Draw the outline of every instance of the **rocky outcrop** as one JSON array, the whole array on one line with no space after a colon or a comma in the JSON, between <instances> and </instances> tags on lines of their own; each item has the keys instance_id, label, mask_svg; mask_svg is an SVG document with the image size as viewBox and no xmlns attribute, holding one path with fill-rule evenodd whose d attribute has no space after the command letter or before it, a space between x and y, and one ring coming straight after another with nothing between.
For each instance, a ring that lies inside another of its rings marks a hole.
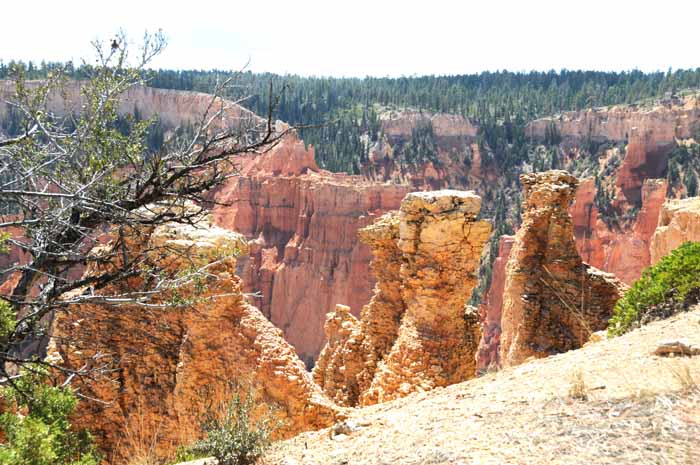
<instances>
[{"instance_id":1,"label":"rocky outcrop","mask_svg":"<svg viewBox=\"0 0 700 465\"><path fill-rule=\"evenodd\" d=\"M317 357L324 342L323 322L326 311L339 303L349 305L357 314L370 297L374 281L369 268L371 255L368 247L358 242L357 231L387 211L398 208L401 200L408 191L408 186L385 183L368 182L359 177L319 170L314 161L313 148L308 148L292 133L271 151L256 158L240 162L244 176L233 178L213 195L220 204L214 207L213 214L217 225L243 233L249 240L251 251L249 257L240 260L238 270L245 283L245 292L258 294L252 300L272 322L283 330L287 339L310 366Z\"/></svg>"},{"instance_id":2,"label":"rocky outcrop","mask_svg":"<svg viewBox=\"0 0 700 465\"><path fill-rule=\"evenodd\" d=\"M378 224L363 230L361 238L372 245L376 260L374 268L379 279L372 301L363 310L359 324L335 312L328 318L329 342L315 370L315 378L329 395L352 402L359 398L359 404L366 405L390 400L415 392L456 383L475 376L475 357L480 334L477 311L471 307L465 311L464 305L476 283L476 272L483 247L491 230L490 222L476 220L480 207L480 198L471 192L446 191L411 193L403 199L399 214L385 216ZM343 392L342 383L334 382L340 377L361 379L352 389ZM352 328L348 336L336 328Z\"/></svg>"},{"instance_id":3,"label":"rocky outcrop","mask_svg":"<svg viewBox=\"0 0 700 465\"><path fill-rule=\"evenodd\" d=\"M490 368L499 366L499 352L501 328L501 318L503 302L503 294L506 276L506 266L514 241L514 236L504 235L499 238L498 255L493 262L490 286L479 308L479 313L482 331L482 335L477 355L477 370L484 371Z\"/></svg>"},{"instance_id":4,"label":"rocky outcrop","mask_svg":"<svg viewBox=\"0 0 700 465\"><path fill-rule=\"evenodd\" d=\"M476 138L478 131L478 127L468 119L460 115L441 113L432 113L407 109L402 111L389 111L380 115L380 120L382 132L390 138L395 139L406 139L410 138L414 129L419 126L429 124L432 128L434 135L438 137L465 137Z\"/></svg>"},{"instance_id":5,"label":"rocky outcrop","mask_svg":"<svg viewBox=\"0 0 700 465\"><path fill-rule=\"evenodd\" d=\"M630 141L634 133L643 137L651 136L652 143L667 144L673 142L677 138L682 139L694 137L695 133L700 127L700 107L697 96L688 96L683 99L667 99L648 106L638 105L622 105L594 108L578 111L564 112L556 116L538 119L529 123L526 128L526 136L542 140L552 125L565 141L576 143L589 139L600 142L611 141Z\"/></svg>"},{"instance_id":6,"label":"rocky outcrop","mask_svg":"<svg viewBox=\"0 0 700 465\"><path fill-rule=\"evenodd\" d=\"M434 190L453 187L473 188L485 181L494 181L498 175L492 166L484 166L476 139L478 132L478 126L470 120L460 115L427 112L405 109L398 111L394 110L382 112L379 116L379 122L381 129L381 137L369 145L368 160L362 165L362 174L369 179L398 182L409 184L416 190ZM406 159L406 149L413 141L415 135L424 143L430 145L431 149L421 148L421 160Z\"/></svg>"},{"instance_id":7,"label":"rocky outcrop","mask_svg":"<svg viewBox=\"0 0 700 465\"><path fill-rule=\"evenodd\" d=\"M577 247L580 254L584 261L600 269L612 273L626 284L630 284L639 278L643 269L650 264L649 248L652 236L655 230L661 208L666 199L668 184L665 179L648 179L644 181L642 188L641 208L631 223L608 225L602 218L595 203L596 189L593 177L582 180L576 194L576 200L569 210L573 221Z\"/></svg>"},{"instance_id":8,"label":"rocky outcrop","mask_svg":"<svg viewBox=\"0 0 700 465\"><path fill-rule=\"evenodd\" d=\"M145 119L157 116L164 127L170 129L180 126L199 123L205 113L211 118L216 116L211 127L233 129L259 124L262 120L252 112L233 102L207 93L158 88L136 85L129 88L120 96L118 110L120 114L138 114ZM47 100L47 109L60 115L79 114L85 100L81 90L84 82L72 80L64 83L60 90L50 94ZM13 101L16 90L14 81L0 80L0 100ZM28 81L27 86L31 89L40 85L41 81ZM0 119L4 118L6 110L5 105L0 105Z\"/></svg>"},{"instance_id":9,"label":"rocky outcrop","mask_svg":"<svg viewBox=\"0 0 700 465\"><path fill-rule=\"evenodd\" d=\"M614 305L623 292L623 285L612 275L585 264L578 253L574 239L574 227L568 209L574 198L578 180L564 171L553 170L548 172L520 175L524 192L522 224L516 235L507 265L501 322L500 359L503 366L517 365L530 357L543 357L581 347L593 332L606 328Z\"/></svg>"},{"instance_id":10,"label":"rocky outcrop","mask_svg":"<svg viewBox=\"0 0 700 465\"><path fill-rule=\"evenodd\" d=\"M272 407L274 414L285 423L279 435L286 436L305 430L326 427L333 423L337 410L322 394L282 334L258 310L247 303L243 295L241 281L235 274L235 259L228 254L245 251L245 242L240 235L217 227L203 220L197 226L168 224L144 233L143 240L129 246L147 248L150 259L157 260L167 272L175 272L183 267L208 265L204 282L186 282L177 290L179 298L192 299L187 306L163 308L122 305L117 308L98 304L73 305L68 312L59 312L54 323L49 353L52 359L74 369L108 362L111 370L85 384L78 380L76 387L89 399L80 403L76 421L93 432L102 448L118 457L128 455L136 445L133 441L156 445L159 457L169 454L180 444L196 437L199 417L207 402L220 400L231 393L231 383L249 384L257 400ZM141 279L133 278L129 282L114 284L99 292L111 294L139 288ZM167 292L157 300L162 303L170 302L174 296ZM181 251L187 251L194 262L186 261Z\"/></svg>"},{"instance_id":11,"label":"rocky outcrop","mask_svg":"<svg viewBox=\"0 0 700 465\"><path fill-rule=\"evenodd\" d=\"M690 241L695 242L700 241L700 197L695 197L679 200L670 200L664 204L659 217L658 226L652 237L650 246L651 264L655 264L685 242Z\"/></svg>"}]
</instances>

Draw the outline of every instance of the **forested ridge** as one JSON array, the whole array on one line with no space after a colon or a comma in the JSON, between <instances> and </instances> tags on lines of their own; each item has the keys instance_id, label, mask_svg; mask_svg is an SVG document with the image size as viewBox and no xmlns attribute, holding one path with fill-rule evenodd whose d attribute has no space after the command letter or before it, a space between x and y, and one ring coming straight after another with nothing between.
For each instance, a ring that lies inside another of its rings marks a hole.
<instances>
[{"instance_id":1,"label":"forested ridge","mask_svg":"<svg viewBox=\"0 0 700 465\"><path fill-rule=\"evenodd\" d=\"M147 72L153 87L207 92L211 90L217 81L236 73L237 94L230 97L250 96L242 104L259 114L266 114L270 100L270 90L277 99L275 117L295 125L322 125L302 130L302 139L316 147L317 162L328 170L358 173L367 156L367 144L362 141L363 134L376 141L379 132L378 113L384 109L409 107L417 110L458 114L467 117L479 125L481 137L489 147L501 169L508 169L524 160L522 127L530 120L568 110L576 110L589 107L636 102L684 89L700 87L700 68L647 73L636 70L623 72L577 71L519 72L500 71L466 75L445 76L340 78L244 72L238 73L222 70L152 70ZM0 79L12 77L13 69L20 65L28 79L39 79L51 72L63 68L70 78L83 79L91 75L90 65L75 66L71 63L32 63L10 62L0 64ZM430 145L424 134L419 134L421 145Z\"/></svg>"}]
</instances>

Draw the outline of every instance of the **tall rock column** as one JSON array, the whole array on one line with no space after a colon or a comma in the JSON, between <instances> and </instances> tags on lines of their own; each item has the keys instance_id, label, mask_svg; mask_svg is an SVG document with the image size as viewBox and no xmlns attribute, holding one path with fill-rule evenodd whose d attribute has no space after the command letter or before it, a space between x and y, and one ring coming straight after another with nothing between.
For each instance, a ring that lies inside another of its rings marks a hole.
<instances>
[{"instance_id":1,"label":"tall rock column","mask_svg":"<svg viewBox=\"0 0 700 465\"><path fill-rule=\"evenodd\" d=\"M399 217L399 234L398 247L402 254L400 271L402 300L406 308L397 338L389 354L380 365L370 388L361 398L364 405L391 400L415 391L428 390L438 386L444 386L468 379L475 375L475 356L480 336L480 330L477 311L471 308L465 312L465 303L477 281L476 272L484 245L490 235L491 225L486 221L476 221L482 199L472 192L445 190L444 191L409 193L402 202Z\"/></svg>"},{"instance_id":2,"label":"tall rock column","mask_svg":"<svg viewBox=\"0 0 700 465\"><path fill-rule=\"evenodd\" d=\"M583 262L576 249L573 223L568 209L574 198L578 180L565 171L554 170L546 172L520 175L524 191L522 224L515 237L515 241L507 264L501 325L500 361L503 366L517 365L530 357L543 357L577 348L585 343L592 332L606 328L614 306L624 290L624 285L612 275L594 268Z\"/></svg>"}]
</instances>

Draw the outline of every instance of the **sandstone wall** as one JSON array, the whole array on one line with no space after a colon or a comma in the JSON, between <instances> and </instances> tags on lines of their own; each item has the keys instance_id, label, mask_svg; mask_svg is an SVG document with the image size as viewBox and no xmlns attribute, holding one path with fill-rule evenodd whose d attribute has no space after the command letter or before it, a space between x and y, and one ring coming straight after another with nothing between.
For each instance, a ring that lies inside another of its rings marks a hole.
<instances>
[{"instance_id":1,"label":"sandstone wall","mask_svg":"<svg viewBox=\"0 0 700 465\"><path fill-rule=\"evenodd\" d=\"M538 119L528 124L526 130L526 136L543 139L548 127L553 124L563 138L576 142L580 142L591 136L596 141L628 141L634 133L643 136L652 136L655 143L666 144L673 142L674 138L693 138L700 125L700 108L697 97L689 96L683 99L675 99L656 103L650 106L632 105L621 105L566 112L556 116Z\"/></svg>"},{"instance_id":2,"label":"sandstone wall","mask_svg":"<svg viewBox=\"0 0 700 465\"><path fill-rule=\"evenodd\" d=\"M623 286L614 276L596 269L583 262L576 248L573 225L568 209L574 197L579 180L563 171L554 170L549 172L520 175L524 191L522 224L515 237L515 241L507 264L501 324L500 359L503 366L517 365L530 357L543 357L581 347L585 343L592 332L606 328L613 307L623 291Z\"/></svg>"},{"instance_id":3,"label":"sandstone wall","mask_svg":"<svg viewBox=\"0 0 700 465\"><path fill-rule=\"evenodd\" d=\"M649 248L652 236L655 230L661 208L666 199L668 184L665 179L646 179L643 184L641 206L634 220L629 224L623 224L617 227L608 226L601 218L595 203L596 188L593 178L588 178L581 181L576 194L576 200L569 210L573 221L577 248L584 262L611 273L627 284L633 283L641 274L642 270L650 264Z\"/></svg>"},{"instance_id":4,"label":"sandstone wall","mask_svg":"<svg viewBox=\"0 0 700 465\"><path fill-rule=\"evenodd\" d=\"M258 123L262 120L250 111L228 100L219 98L214 99L211 94L189 91L155 88L138 85L131 87L124 92L119 100L118 113L123 114L133 114L137 111L145 120L157 115L166 128L172 128L190 123L197 124L206 111L210 117L220 112L220 118L214 121L214 127L234 129ZM62 115L73 113L78 115L85 100L81 92L82 81L66 81L60 93L50 94L47 103L48 109ZM0 100L14 101L15 87L14 82L0 79ZM30 89L38 85L40 81L29 81L27 84ZM5 105L0 105L0 118L3 118L6 110Z\"/></svg>"},{"instance_id":5,"label":"sandstone wall","mask_svg":"<svg viewBox=\"0 0 700 465\"><path fill-rule=\"evenodd\" d=\"M369 248L357 241L357 231L387 211L398 208L401 200L408 191L408 186L363 181L360 177L326 172L316 167L312 148L306 149L296 135L291 134L274 149L254 160L242 160L244 176L233 178L213 195L220 204L212 210L216 223L228 229L239 231L249 239L251 251L249 258L240 260L239 273L245 284L245 292L260 293L253 301L272 322L283 330L287 339L309 364L317 357L324 342L323 324L325 313L339 303L349 305L356 316L370 297L374 281L369 266L371 256Z\"/></svg>"},{"instance_id":6,"label":"sandstone wall","mask_svg":"<svg viewBox=\"0 0 700 465\"><path fill-rule=\"evenodd\" d=\"M670 200L664 204L659 219L658 226L653 235L650 246L651 263L654 264L670 253L679 246L688 241L696 242L700 240L700 197L694 197L680 200Z\"/></svg>"},{"instance_id":7,"label":"sandstone wall","mask_svg":"<svg viewBox=\"0 0 700 465\"><path fill-rule=\"evenodd\" d=\"M153 259L160 260L166 270L177 270L186 265L178 253L187 250L193 252L196 266L211 262L203 290L197 283L186 284L177 290L181 296L196 298L189 306L174 308L147 308L133 304L116 307L94 304L74 306L56 316L50 346L50 357L74 369L90 364L109 362L112 370L86 384L77 383L81 393L97 401L86 400L80 403L76 418L78 424L91 430L104 450L119 457L130 456L144 440L148 446L153 439L159 456L166 456L180 444L192 440L197 433L199 417L207 400L220 400L232 392L232 382L251 385L258 400L274 408L275 414L285 423L279 435L286 436L305 430L327 427L334 421L337 410L322 394L282 334L258 310L247 303L243 295L241 281L235 274L235 258L219 259L222 250L246 249L242 236L216 227L204 221L196 227L185 225L165 225L146 235L144 243L133 246L150 247ZM140 281L136 279L126 283L116 284L100 292L111 293L138 288ZM91 358L96 354L103 354L97 362ZM164 302L173 296L169 294L162 297Z\"/></svg>"},{"instance_id":8,"label":"sandstone wall","mask_svg":"<svg viewBox=\"0 0 700 465\"><path fill-rule=\"evenodd\" d=\"M464 305L476 283L476 274L482 250L491 230L489 222L476 220L480 207L480 198L471 192L446 191L411 193L403 199L399 215L388 215L375 225L362 231L363 240L371 243L376 257L375 270L379 279L372 301L363 310L360 322L354 321L337 310L328 317L329 344L324 350L313 375L331 397L350 403L358 402L363 405L387 401L414 392L455 383L476 376L475 356L480 336L478 317L475 308L465 309ZM349 378L360 380L349 389L340 380ZM349 328L346 334L336 328Z\"/></svg>"}]
</instances>

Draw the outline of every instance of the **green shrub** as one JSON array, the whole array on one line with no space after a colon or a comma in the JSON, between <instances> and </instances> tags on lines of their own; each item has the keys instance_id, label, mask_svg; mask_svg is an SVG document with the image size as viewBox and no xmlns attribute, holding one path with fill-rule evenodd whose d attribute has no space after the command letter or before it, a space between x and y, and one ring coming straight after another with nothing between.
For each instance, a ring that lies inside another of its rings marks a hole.
<instances>
[{"instance_id":1,"label":"green shrub","mask_svg":"<svg viewBox=\"0 0 700 465\"><path fill-rule=\"evenodd\" d=\"M635 282L629 291L616 304L609 325L608 331L610 335L620 335L653 319L665 318L698 302L700 295L700 242L686 242L656 264L646 269L642 274L641 278Z\"/></svg>"},{"instance_id":2,"label":"green shrub","mask_svg":"<svg viewBox=\"0 0 700 465\"><path fill-rule=\"evenodd\" d=\"M93 445L91 436L85 431L78 431L71 427L69 419L77 404L77 399L71 389L46 385L46 373L39 367L32 367L15 381L15 385L2 387L0 393L7 411L0 416L0 428L5 436L5 443L0 445L0 465L97 465L100 461Z\"/></svg>"},{"instance_id":3,"label":"green shrub","mask_svg":"<svg viewBox=\"0 0 700 465\"><path fill-rule=\"evenodd\" d=\"M209 410L202 425L205 438L196 442L191 448L192 452L197 456L212 456L217 459L219 465L253 465L271 444L270 435L274 428L272 419L269 414L265 414L254 422L251 416L256 406L251 390L247 390L242 393L236 392L231 399Z\"/></svg>"}]
</instances>

